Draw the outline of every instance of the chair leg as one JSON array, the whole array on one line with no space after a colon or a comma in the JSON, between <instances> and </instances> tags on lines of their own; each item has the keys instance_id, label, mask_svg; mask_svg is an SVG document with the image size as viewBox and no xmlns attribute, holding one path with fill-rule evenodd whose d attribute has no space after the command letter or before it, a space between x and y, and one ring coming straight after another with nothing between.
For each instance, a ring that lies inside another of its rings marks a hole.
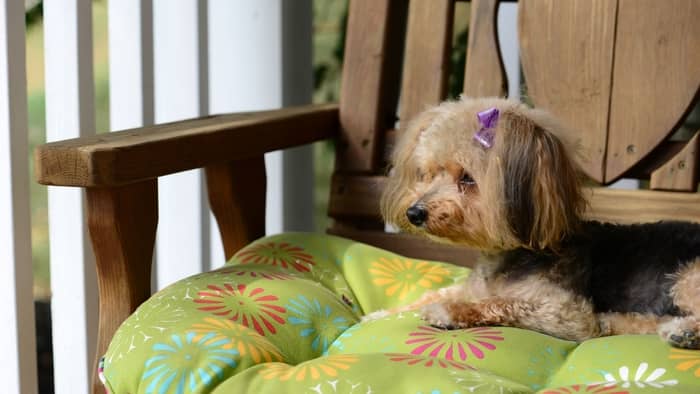
<instances>
[{"instance_id":1,"label":"chair leg","mask_svg":"<svg viewBox=\"0 0 700 394\"><path fill-rule=\"evenodd\" d=\"M151 269L158 217L157 194L157 178L129 185L106 188L90 188L86 189L88 216L88 225L96 260L99 291L99 323L96 364L106 351L110 341L119 325L142 303L151 295ZM104 393L104 389L97 378L95 365L93 376L93 393Z\"/></svg>"},{"instance_id":2,"label":"chair leg","mask_svg":"<svg viewBox=\"0 0 700 394\"><path fill-rule=\"evenodd\" d=\"M206 167L207 188L210 205L213 213L216 218L224 246L226 259L231 258L239 249L265 234L265 207L266 177L264 157L258 156L249 159L230 162Z\"/></svg>"}]
</instances>

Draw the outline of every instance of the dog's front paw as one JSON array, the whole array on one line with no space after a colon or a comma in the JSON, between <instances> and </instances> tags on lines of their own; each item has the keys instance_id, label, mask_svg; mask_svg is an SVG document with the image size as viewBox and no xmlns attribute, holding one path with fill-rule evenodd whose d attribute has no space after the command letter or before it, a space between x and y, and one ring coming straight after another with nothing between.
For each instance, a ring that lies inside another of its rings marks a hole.
<instances>
[{"instance_id":1,"label":"dog's front paw","mask_svg":"<svg viewBox=\"0 0 700 394\"><path fill-rule=\"evenodd\" d=\"M378 310L363 316L361 319L362 322L368 322L377 320L382 319L390 315L390 312L389 312L385 310Z\"/></svg>"},{"instance_id":2,"label":"dog's front paw","mask_svg":"<svg viewBox=\"0 0 700 394\"><path fill-rule=\"evenodd\" d=\"M425 306L421 308L420 315L422 319L432 326L440 328L450 329L455 328L454 323L448 310L443 303L434 303Z\"/></svg>"},{"instance_id":3,"label":"dog's front paw","mask_svg":"<svg viewBox=\"0 0 700 394\"><path fill-rule=\"evenodd\" d=\"M674 347L689 349L700 349L700 322L694 317L690 316L688 317L679 317L671 320L658 326L658 332L662 339Z\"/></svg>"}]
</instances>

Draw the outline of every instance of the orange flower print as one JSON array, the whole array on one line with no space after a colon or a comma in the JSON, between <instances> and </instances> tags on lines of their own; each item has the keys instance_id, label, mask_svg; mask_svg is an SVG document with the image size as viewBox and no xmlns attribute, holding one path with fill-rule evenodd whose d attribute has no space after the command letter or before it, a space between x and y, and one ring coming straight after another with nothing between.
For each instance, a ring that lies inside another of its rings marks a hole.
<instances>
[{"instance_id":1,"label":"orange flower print","mask_svg":"<svg viewBox=\"0 0 700 394\"><path fill-rule=\"evenodd\" d=\"M399 300L403 300L409 293L411 293L419 287L423 289L432 289L434 285L443 283L446 280L450 273L448 269L435 264L422 261L417 262L412 260L395 258L391 260L384 258L380 258L379 261L373 261L369 271L373 277L373 283L380 286L385 287L385 294L390 297L397 295Z\"/></svg>"},{"instance_id":2,"label":"orange flower print","mask_svg":"<svg viewBox=\"0 0 700 394\"><path fill-rule=\"evenodd\" d=\"M542 394L566 394L585 393L608 394L630 394L629 391L620 388L615 384L596 383L598 384L582 385L575 385L553 389L549 389L542 392Z\"/></svg>"},{"instance_id":3,"label":"orange flower print","mask_svg":"<svg viewBox=\"0 0 700 394\"><path fill-rule=\"evenodd\" d=\"M214 339L218 340L225 339L228 343L221 348L228 349L236 349L241 357L250 357L256 365L262 362L277 362L283 360L280 350L272 343L255 331L240 324L227 320L212 318L205 318L202 323L197 323L192 326L192 330L199 335L215 334Z\"/></svg>"},{"instance_id":4,"label":"orange flower print","mask_svg":"<svg viewBox=\"0 0 700 394\"><path fill-rule=\"evenodd\" d=\"M680 371L688 371L693 370L694 376L700 377L700 351L694 350L686 350L682 349L672 348L668 359L675 360L679 360L679 363L674 367Z\"/></svg>"},{"instance_id":5,"label":"orange flower print","mask_svg":"<svg viewBox=\"0 0 700 394\"><path fill-rule=\"evenodd\" d=\"M285 308L276 304L278 297L271 294L266 294L263 288L251 288L243 284L234 285L229 284L209 285L206 290L200 291L194 302L201 305L198 309L206 312L210 312L217 316L222 317L241 324L246 327L252 327L263 337L267 333L276 334L276 328L273 322L284 324L286 320L279 315L286 312Z\"/></svg>"},{"instance_id":6,"label":"orange flower print","mask_svg":"<svg viewBox=\"0 0 700 394\"><path fill-rule=\"evenodd\" d=\"M271 363L263 364L264 368L259 371L263 378L267 380L277 379L281 381L293 380L298 381L313 380L317 380L321 378L334 378L338 376L339 372L347 370L355 363L359 360L357 356L351 355L334 355L305 362L294 367L287 364L277 363Z\"/></svg>"},{"instance_id":7,"label":"orange flower print","mask_svg":"<svg viewBox=\"0 0 700 394\"><path fill-rule=\"evenodd\" d=\"M310 265L315 265L312 256L299 247L285 243L266 242L253 245L240 251L236 256L240 261L241 264L263 264L277 266L287 269L293 269L300 272L310 272Z\"/></svg>"}]
</instances>

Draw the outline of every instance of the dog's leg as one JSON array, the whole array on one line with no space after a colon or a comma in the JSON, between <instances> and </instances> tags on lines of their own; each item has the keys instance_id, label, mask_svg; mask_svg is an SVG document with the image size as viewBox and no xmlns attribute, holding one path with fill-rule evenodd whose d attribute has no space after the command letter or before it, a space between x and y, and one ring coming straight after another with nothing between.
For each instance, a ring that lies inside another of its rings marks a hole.
<instances>
[{"instance_id":1,"label":"dog's leg","mask_svg":"<svg viewBox=\"0 0 700 394\"><path fill-rule=\"evenodd\" d=\"M461 299L452 299L426 306L422 311L423 318L432 325L449 328L462 328L487 325L502 325L535 330L562 338L580 341L601 335L599 323L590 302L541 277L532 276L521 281L497 280L489 281L487 292L490 296L468 298L471 302Z\"/></svg>"},{"instance_id":2,"label":"dog's leg","mask_svg":"<svg viewBox=\"0 0 700 394\"><path fill-rule=\"evenodd\" d=\"M672 288L671 293L675 305L683 312L688 316L678 317L657 326L660 337L673 346L691 349L700 349L700 259L695 260L678 271L676 282Z\"/></svg>"},{"instance_id":3,"label":"dog's leg","mask_svg":"<svg viewBox=\"0 0 700 394\"><path fill-rule=\"evenodd\" d=\"M652 314L628 313L601 313L597 315L600 323L602 335L642 334L651 334L656 333L658 329L658 325L669 321L674 317L670 316L660 316Z\"/></svg>"},{"instance_id":4,"label":"dog's leg","mask_svg":"<svg viewBox=\"0 0 700 394\"><path fill-rule=\"evenodd\" d=\"M428 291L421 296L418 300L410 304L389 309L374 311L362 317L362 321L370 321L379 319L394 314L411 311L417 311L426 305L440 302L451 299L466 299L466 293L467 285L465 282L432 291Z\"/></svg>"},{"instance_id":5,"label":"dog's leg","mask_svg":"<svg viewBox=\"0 0 700 394\"><path fill-rule=\"evenodd\" d=\"M580 341L599 336L600 332L599 325L591 306L584 301L580 302L578 307L574 307L555 302L536 302L525 300L494 297L476 302L465 302L453 301L428 305L422 311L423 317L427 322L435 326L447 328L463 328L488 325L498 325L515 327L534 330L565 339Z\"/></svg>"}]
</instances>

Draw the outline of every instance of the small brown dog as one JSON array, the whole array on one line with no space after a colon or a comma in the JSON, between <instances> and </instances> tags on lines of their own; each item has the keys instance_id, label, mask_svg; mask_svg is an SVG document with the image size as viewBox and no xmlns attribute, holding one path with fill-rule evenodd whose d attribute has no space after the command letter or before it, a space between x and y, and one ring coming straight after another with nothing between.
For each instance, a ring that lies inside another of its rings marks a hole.
<instances>
[{"instance_id":1,"label":"small brown dog","mask_svg":"<svg viewBox=\"0 0 700 394\"><path fill-rule=\"evenodd\" d=\"M465 99L447 102L424 112L410 123L398 142L392 158L393 169L381 201L381 208L386 221L407 232L423 235L437 241L466 246L482 251L482 258L465 283L428 293L415 303L394 311L420 309L423 318L432 325L448 328L460 328L485 325L503 325L535 330L562 338L580 341L598 336L627 333L658 333L672 345L687 348L700 348L700 225L678 222L631 225L616 225L585 221L581 217L587 203L581 189L579 173L562 138L568 134L545 112L505 99ZM393 311L378 311L367 318L382 316Z\"/></svg>"}]
</instances>

